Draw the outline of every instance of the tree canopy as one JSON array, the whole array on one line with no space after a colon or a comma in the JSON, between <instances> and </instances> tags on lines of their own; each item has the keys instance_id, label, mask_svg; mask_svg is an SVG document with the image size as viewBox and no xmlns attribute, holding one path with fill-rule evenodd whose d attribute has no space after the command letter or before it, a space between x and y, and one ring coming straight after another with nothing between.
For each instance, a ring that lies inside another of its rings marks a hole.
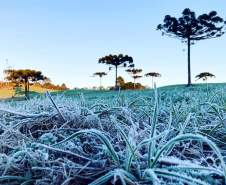
<instances>
[{"instance_id":1,"label":"tree canopy","mask_svg":"<svg viewBox=\"0 0 226 185\"><path fill-rule=\"evenodd\" d=\"M142 69L131 68L133 69L128 69L126 70L129 74L134 75L138 74L142 72Z\"/></svg>"},{"instance_id":2,"label":"tree canopy","mask_svg":"<svg viewBox=\"0 0 226 185\"><path fill-rule=\"evenodd\" d=\"M148 77L161 77L161 74L157 72L148 72L150 73L146 73L145 76Z\"/></svg>"},{"instance_id":3,"label":"tree canopy","mask_svg":"<svg viewBox=\"0 0 226 185\"><path fill-rule=\"evenodd\" d=\"M93 74L95 76L99 76L101 79L104 75L105 76L108 74L106 72L97 72Z\"/></svg>"},{"instance_id":4,"label":"tree canopy","mask_svg":"<svg viewBox=\"0 0 226 185\"><path fill-rule=\"evenodd\" d=\"M131 67L133 64L133 58L130 56L121 54L117 55L110 55L112 54L105 56L99 59L99 63L115 66L119 66L123 64L124 67L128 67L127 66Z\"/></svg>"},{"instance_id":5,"label":"tree canopy","mask_svg":"<svg viewBox=\"0 0 226 185\"><path fill-rule=\"evenodd\" d=\"M4 71L6 75L5 79L6 78L9 81L15 82L19 82L28 81L28 80L34 82L42 80L49 79L43 75L41 71L32 70L28 69L21 69L17 70L13 69L9 69Z\"/></svg>"},{"instance_id":6,"label":"tree canopy","mask_svg":"<svg viewBox=\"0 0 226 185\"><path fill-rule=\"evenodd\" d=\"M157 29L162 31L163 36L165 34L168 36L175 37L180 39L183 41L187 42L188 37L191 41L197 41L206 39L219 37L223 35L225 32L224 27L226 23L222 18L218 16L216 11L212 11L207 14L203 14L197 17L196 16L195 12L191 11L188 7L182 12L182 16L180 18L176 18L169 15L166 15L164 19L164 23L157 26Z\"/></svg>"},{"instance_id":7,"label":"tree canopy","mask_svg":"<svg viewBox=\"0 0 226 185\"><path fill-rule=\"evenodd\" d=\"M196 78L197 80L202 79L203 81L207 81L208 78L212 78L216 76L215 75L209 72L203 72L201 73L197 75L196 74Z\"/></svg>"}]
</instances>

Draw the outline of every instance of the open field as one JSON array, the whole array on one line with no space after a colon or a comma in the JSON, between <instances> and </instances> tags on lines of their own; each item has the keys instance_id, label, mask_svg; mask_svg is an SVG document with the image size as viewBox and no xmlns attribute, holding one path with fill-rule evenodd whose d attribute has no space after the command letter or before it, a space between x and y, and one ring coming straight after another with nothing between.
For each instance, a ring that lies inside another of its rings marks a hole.
<instances>
[{"instance_id":1,"label":"open field","mask_svg":"<svg viewBox=\"0 0 226 185\"><path fill-rule=\"evenodd\" d=\"M15 94L13 88L11 87L0 87L0 99L8 99L12 98ZM34 94L32 95L37 94L43 93L48 89L45 89L39 86L34 86L36 85L30 87L31 95ZM55 90L49 90L48 91L52 92Z\"/></svg>"},{"instance_id":2,"label":"open field","mask_svg":"<svg viewBox=\"0 0 226 185\"><path fill-rule=\"evenodd\" d=\"M12 98L11 97L13 96L14 92L13 90L6 88L1 88L0 91L0 99Z\"/></svg>"},{"instance_id":3,"label":"open field","mask_svg":"<svg viewBox=\"0 0 226 185\"><path fill-rule=\"evenodd\" d=\"M96 185L113 183L114 184L181 184L218 185L226 183L226 126L226 84L213 85L200 85L189 87L179 86L163 87L155 90L129 91L116 92L112 91L79 91L73 90L62 93L53 92L51 96L37 96L26 101L0 101L0 107L0 184L29 184L42 185L53 184L60 185L87 184Z\"/></svg>"}]
</instances>

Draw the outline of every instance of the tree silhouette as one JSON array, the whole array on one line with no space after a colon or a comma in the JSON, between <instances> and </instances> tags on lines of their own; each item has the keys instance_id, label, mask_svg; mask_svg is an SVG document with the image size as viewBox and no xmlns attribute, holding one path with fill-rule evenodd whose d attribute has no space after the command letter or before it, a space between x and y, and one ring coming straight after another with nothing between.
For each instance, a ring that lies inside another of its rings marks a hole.
<instances>
[{"instance_id":1,"label":"tree silhouette","mask_svg":"<svg viewBox=\"0 0 226 185\"><path fill-rule=\"evenodd\" d=\"M196 76L197 80L201 79L206 82L206 90L208 96L209 94L209 90L208 83L207 82L208 78L212 78L216 76L211 73L207 72L203 72L197 75Z\"/></svg>"},{"instance_id":2,"label":"tree silhouette","mask_svg":"<svg viewBox=\"0 0 226 185\"><path fill-rule=\"evenodd\" d=\"M125 70L130 74L134 81L133 84L134 82L134 90L136 86L136 82L135 84L136 80L137 79L138 79L142 77L142 76L138 74L142 73L142 69L137 69L134 68L130 69Z\"/></svg>"},{"instance_id":3,"label":"tree silhouette","mask_svg":"<svg viewBox=\"0 0 226 185\"><path fill-rule=\"evenodd\" d=\"M221 36L225 33L224 28L226 24L226 22L222 18L218 16L216 11L212 11L208 14L203 14L197 17L196 16L195 12L191 11L191 10L187 8L182 12L182 16L180 18L176 18L169 15L166 15L164 19L164 23L157 26L157 30L158 30L162 31L162 35L166 35L171 37L180 39L183 42L187 44L188 56L188 85L191 85L191 69L190 58L191 44L193 44L197 41L214 38L220 37Z\"/></svg>"},{"instance_id":4,"label":"tree silhouette","mask_svg":"<svg viewBox=\"0 0 226 185\"><path fill-rule=\"evenodd\" d=\"M24 83L25 92L25 96L28 98L29 98L30 82L35 82L42 81L46 79L47 79L42 73L41 71L32 70L28 69L21 69L17 70L13 69L9 69L4 71L7 80L12 82L15 83Z\"/></svg>"},{"instance_id":5,"label":"tree silhouette","mask_svg":"<svg viewBox=\"0 0 226 185\"><path fill-rule=\"evenodd\" d=\"M215 75L211 73L207 72L203 72L197 75L196 76L197 80L202 79L202 80L207 82L208 78L212 78L216 76Z\"/></svg>"},{"instance_id":6,"label":"tree silhouette","mask_svg":"<svg viewBox=\"0 0 226 185\"><path fill-rule=\"evenodd\" d=\"M103 57L99 59L99 63L105 64L107 65L114 66L115 68L115 89L118 89L117 80L118 72L118 68L121 67L132 67L134 66L133 62L133 58L132 57L127 55L120 54L118 55L108 55ZM108 68L111 69L111 68L112 67Z\"/></svg>"},{"instance_id":7,"label":"tree silhouette","mask_svg":"<svg viewBox=\"0 0 226 185\"><path fill-rule=\"evenodd\" d=\"M100 78L100 88L99 86L100 90L102 87L102 77L107 75L107 73L103 72L97 72L92 75L97 76Z\"/></svg>"},{"instance_id":8,"label":"tree silhouette","mask_svg":"<svg viewBox=\"0 0 226 185\"><path fill-rule=\"evenodd\" d=\"M154 88L154 78L161 77L161 74L156 72L148 72L150 73L146 73L145 76L147 77L151 77L152 79L152 88Z\"/></svg>"}]
</instances>

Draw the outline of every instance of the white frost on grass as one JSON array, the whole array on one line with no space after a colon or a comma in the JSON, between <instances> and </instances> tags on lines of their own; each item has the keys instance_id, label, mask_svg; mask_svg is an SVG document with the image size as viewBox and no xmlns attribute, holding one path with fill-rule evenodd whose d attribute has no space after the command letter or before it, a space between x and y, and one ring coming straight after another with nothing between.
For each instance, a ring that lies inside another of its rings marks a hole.
<instances>
[{"instance_id":1,"label":"white frost on grass","mask_svg":"<svg viewBox=\"0 0 226 185\"><path fill-rule=\"evenodd\" d=\"M225 137L226 133L225 121L226 117L226 103L225 86L209 86L209 92L206 94L206 88L201 86L188 88L179 87L174 89L158 89L157 95L153 91L123 92L106 92L101 94L98 92L72 97L62 95L50 96L56 106L46 97L38 97L25 101L18 101L0 102L0 184L20 184L32 183L37 185L46 184L73 184L78 183L82 185L91 183L96 184L112 183L149 184L153 183L168 184L225 184L225 165L221 159L226 157ZM156 97L158 111L154 113L156 109Z\"/></svg>"}]
</instances>

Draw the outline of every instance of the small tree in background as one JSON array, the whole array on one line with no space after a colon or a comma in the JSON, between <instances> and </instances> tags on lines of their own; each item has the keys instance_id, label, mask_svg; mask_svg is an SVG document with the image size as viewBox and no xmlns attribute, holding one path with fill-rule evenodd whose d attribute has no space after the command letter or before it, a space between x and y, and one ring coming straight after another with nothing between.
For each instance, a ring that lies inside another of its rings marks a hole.
<instances>
[{"instance_id":1,"label":"small tree in background","mask_svg":"<svg viewBox=\"0 0 226 185\"><path fill-rule=\"evenodd\" d=\"M9 81L18 84L23 83L24 85L25 91L25 95L28 99L29 98L30 82L36 82L45 80L46 78L42 73L41 71L32 70L28 69L21 69L17 70L13 69L7 69L9 70L5 70L4 72L6 76L5 78Z\"/></svg>"},{"instance_id":2,"label":"small tree in background","mask_svg":"<svg viewBox=\"0 0 226 185\"><path fill-rule=\"evenodd\" d=\"M216 11L212 11L208 14L203 14L197 17L196 16L195 12L191 11L191 10L187 8L182 12L182 16L178 18L173 17L169 15L165 15L164 23L158 25L157 30L158 30L162 31L162 35L166 35L171 37L180 39L182 42L187 43L188 57L188 85L191 85L191 75L190 54L190 47L194 42L207 39L216 38L221 36L225 33L223 29L225 28L226 22L222 18L218 16Z\"/></svg>"},{"instance_id":3,"label":"small tree in background","mask_svg":"<svg viewBox=\"0 0 226 185\"><path fill-rule=\"evenodd\" d=\"M99 59L99 63L105 64L108 65L115 67L115 88L117 91L118 87L117 82L118 72L118 68L121 67L134 67L133 60L133 58L132 57L127 55L120 54L118 55L108 55ZM111 69L111 68L112 67L108 68Z\"/></svg>"},{"instance_id":4,"label":"small tree in background","mask_svg":"<svg viewBox=\"0 0 226 185\"><path fill-rule=\"evenodd\" d=\"M151 77L152 79L152 88L154 88L154 78L161 77L161 74L156 72L148 72L150 73L146 73L145 76L147 77Z\"/></svg>"},{"instance_id":5,"label":"small tree in background","mask_svg":"<svg viewBox=\"0 0 226 185\"><path fill-rule=\"evenodd\" d=\"M142 77L142 76L138 74L142 73L142 69L137 69L133 68L131 69L127 69L126 71L130 74L134 81L133 83L134 85L134 90L136 86L136 79L138 79Z\"/></svg>"},{"instance_id":6,"label":"small tree in background","mask_svg":"<svg viewBox=\"0 0 226 185\"><path fill-rule=\"evenodd\" d=\"M203 72L199 74L194 77L198 80L201 79L206 82L207 82L208 78L212 78L216 76L215 75L211 73L207 72Z\"/></svg>"},{"instance_id":7,"label":"small tree in background","mask_svg":"<svg viewBox=\"0 0 226 185\"><path fill-rule=\"evenodd\" d=\"M120 77L117 77L117 83L120 88L121 88L125 85L125 81L122 76L118 76Z\"/></svg>"},{"instance_id":8,"label":"small tree in background","mask_svg":"<svg viewBox=\"0 0 226 185\"><path fill-rule=\"evenodd\" d=\"M24 95L24 90L22 89L22 85L18 83L16 83L13 88L14 92L14 93L13 97L18 96Z\"/></svg>"},{"instance_id":9,"label":"small tree in background","mask_svg":"<svg viewBox=\"0 0 226 185\"><path fill-rule=\"evenodd\" d=\"M216 76L215 75L211 73L207 72L203 72L195 76L196 78L196 80L202 79L205 83L206 81L206 86L207 94L208 96L209 92L208 83L207 82L208 78L212 78Z\"/></svg>"},{"instance_id":10,"label":"small tree in background","mask_svg":"<svg viewBox=\"0 0 226 185\"><path fill-rule=\"evenodd\" d=\"M99 87L101 91L102 87L102 77L107 75L107 73L103 72L97 72L92 75L97 76L98 76L100 80L100 87Z\"/></svg>"},{"instance_id":11,"label":"small tree in background","mask_svg":"<svg viewBox=\"0 0 226 185\"><path fill-rule=\"evenodd\" d=\"M132 82L124 82L126 81L122 78L124 77L119 76L117 79L118 84L121 90L125 90L134 89L134 83ZM144 89L145 88L142 84L138 83L136 83L136 89Z\"/></svg>"},{"instance_id":12,"label":"small tree in background","mask_svg":"<svg viewBox=\"0 0 226 185\"><path fill-rule=\"evenodd\" d=\"M63 90L68 90L68 89L65 83L62 83L60 87L62 91Z\"/></svg>"}]
</instances>

